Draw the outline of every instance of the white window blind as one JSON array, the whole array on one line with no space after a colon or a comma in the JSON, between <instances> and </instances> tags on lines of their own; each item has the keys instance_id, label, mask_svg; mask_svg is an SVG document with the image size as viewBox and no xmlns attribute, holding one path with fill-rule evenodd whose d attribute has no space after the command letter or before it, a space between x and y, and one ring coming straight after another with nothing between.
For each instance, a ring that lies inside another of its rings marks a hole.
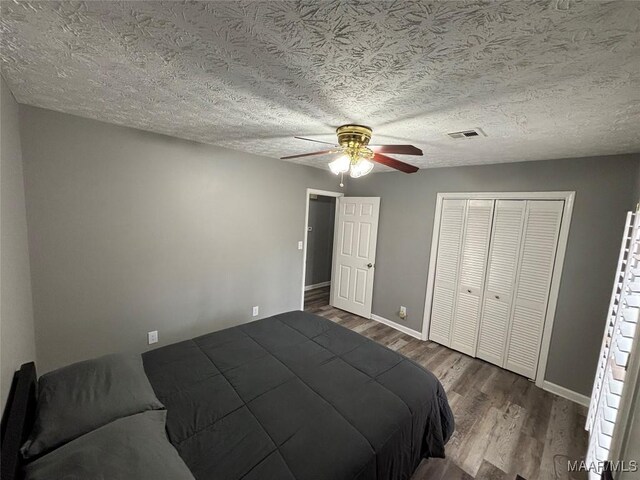
<instances>
[{"instance_id":1,"label":"white window blind","mask_svg":"<svg viewBox=\"0 0 640 480\"><path fill-rule=\"evenodd\" d=\"M590 432L588 450L586 459L588 465L598 465L602 462L612 460L612 442L616 433L616 425L619 418L630 358L638 342L636 333L640 308L640 214L629 212L627 216L623 238L599 360L594 383L586 425L586 429ZM590 472L590 479L600 479L600 472L595 469Z\"/></svg>"}]
</instances>

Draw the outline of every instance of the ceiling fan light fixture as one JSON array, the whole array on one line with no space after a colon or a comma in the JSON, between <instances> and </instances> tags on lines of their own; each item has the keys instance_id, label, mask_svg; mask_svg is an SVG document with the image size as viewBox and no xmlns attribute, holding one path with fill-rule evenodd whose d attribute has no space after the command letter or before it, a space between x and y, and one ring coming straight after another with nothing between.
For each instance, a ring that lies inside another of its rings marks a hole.
<instances>
[{"instance_id":1,"label":"ceiling fan light fixture","mask_svg":"<svg viewBox=\"0 0 640 480\"><path fill-rule=\"evenodd\" d=\"M348 124L337 128L336 132L338 140L337 144L301 137L295 137L297 139L328 144L334 147L332 149L281 157L284 160L320 155L340 153L340 157L329 163L330 171L334 174L343 177L345 173L349 173L352 178L358 178L368 174L373 170L375 162L405 173L414 173L420 168L385 155L394 153L406 155L423 155L422 150L412 145L369 145L372 133L371 128L362 125Z\"/></svg>"},{"instance_id":2,"label":"ceiling fan light fixture","mask_svg":"<svg viewBox=\"0 0 640 480\"><path fill-rule=\"evenodd\" d=\"M351 166L350 176L353 178L358 178L366 175L372 171L374 165L371 161L364 159L360 159L359 161Z\"/></svg>"},{"instance_id":3,"label":"ceiling fan light fixture","mask_svg":"<svg viewBox=\"0 0 640 480\"><path fill-rule=\"evenodd\" d=\"M329 163L329 168L335 175L339 175L340 173L344 173L348 172L351 164L350 158L346 155L342 155L335 160Z\"/></svg>"}]
</instances>

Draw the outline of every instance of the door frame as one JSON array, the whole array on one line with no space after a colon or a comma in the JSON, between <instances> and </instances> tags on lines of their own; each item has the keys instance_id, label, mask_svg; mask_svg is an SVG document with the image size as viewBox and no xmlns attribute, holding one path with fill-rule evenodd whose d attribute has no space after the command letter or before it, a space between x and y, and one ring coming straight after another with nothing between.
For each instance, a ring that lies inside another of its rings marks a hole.
<instances>
[{"instance_id":1,"label":"door frame","mask_svg":"<svg viewBox=\"0 0 640 480\"><path fill-rule=\"evenodd\" d=\"M307 240L308 232L309 214L310 198L311 194L316 195L339 198L346 195L342 192L338 192L307 188L306 191L305 214L303 245L302 277L301 284L301 297L300 310L304 310L305 289L307 253ZM338 203L336 199L336 216L338 211ZM333 242L335 245L335 237Z\"/></svg>"},{"instance_id":2,"label":"door frame","mask_svg":"<svg viewBox=\"0 0 640 480\"><path fill-rule=\"evenodd\" d=\"M551 281L548 301L535 381L536 386L543 388L552 333L566 249L576 191L544 191L542 192L463 192L437 193L433 231L431 245L428 276L421 336L423 340L427 340L430 324L431 309L433 298L437 252L443 200L449 199L539 200L561 200L565 201L561 222L554 266Z\"/></svg>"}]
</instances>

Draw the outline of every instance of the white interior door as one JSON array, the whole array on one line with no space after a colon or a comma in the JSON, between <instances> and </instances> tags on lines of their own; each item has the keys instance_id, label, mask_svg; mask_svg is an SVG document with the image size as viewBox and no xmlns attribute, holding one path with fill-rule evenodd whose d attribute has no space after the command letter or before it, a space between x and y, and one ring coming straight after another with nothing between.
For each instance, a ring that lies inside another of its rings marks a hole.
<instances>
[{"instance_id":1,"label":"white interior door","mask_svg":"<svg viewBox=\"0 0 640 480\"><path fill-rule=\"evenodd\" d=\"M479 322L483 295L487 260L492 224L494 200L468 200L461 256L460 279L458 287L458 294L452 330L451 347L468 355L475 356Z\"/></svg>"},{"instance_id":2,"label":"white interior door","mask_svg":"<svg viewBox=\"0 0 640 480\"><path fill-rule=\"evenodd\" d=\"M513 312L504 367L529 378L535 378L546 314L550 286L555 262L559 231L562 220L564 201L535 201L531 200L527 202L524 220L523 238L517 275Z\"/></svg>"},{"instance_id":3,"label":"white interior door","mask_svg":"<svg viewBox=\"0 0 640 480\"><path fill-rule=\"evenodd\" d=\"M338 209L334 237L334 248L331 291L331 306L368 318L371 316L372 296L374 278L380 197L342 197L338 200Z\"/></svg>"}]
</instances>

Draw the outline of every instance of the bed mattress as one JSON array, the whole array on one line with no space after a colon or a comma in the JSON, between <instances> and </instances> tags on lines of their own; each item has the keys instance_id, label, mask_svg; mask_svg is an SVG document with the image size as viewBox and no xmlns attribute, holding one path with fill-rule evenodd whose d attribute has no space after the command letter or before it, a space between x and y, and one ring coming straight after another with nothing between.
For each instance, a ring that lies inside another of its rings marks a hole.
<instances>
[{"instance_id":1,"label":"bed mattress","mask_svg":"<svg viewBox=\"0 0 640 480\"><path fill-rule=\"evenodd\" d=\"M454 420L442 386L435 376L407 358L329 320L306 312L293 311L209 334L147 352L143 356L145 370L158 397L167 408L167 430L169 438L197 480L308 479L346 480L357 479L385 480L409 478L423 457L444 457L444 447L454 429Z\"/></svg>"}]
</instances>

